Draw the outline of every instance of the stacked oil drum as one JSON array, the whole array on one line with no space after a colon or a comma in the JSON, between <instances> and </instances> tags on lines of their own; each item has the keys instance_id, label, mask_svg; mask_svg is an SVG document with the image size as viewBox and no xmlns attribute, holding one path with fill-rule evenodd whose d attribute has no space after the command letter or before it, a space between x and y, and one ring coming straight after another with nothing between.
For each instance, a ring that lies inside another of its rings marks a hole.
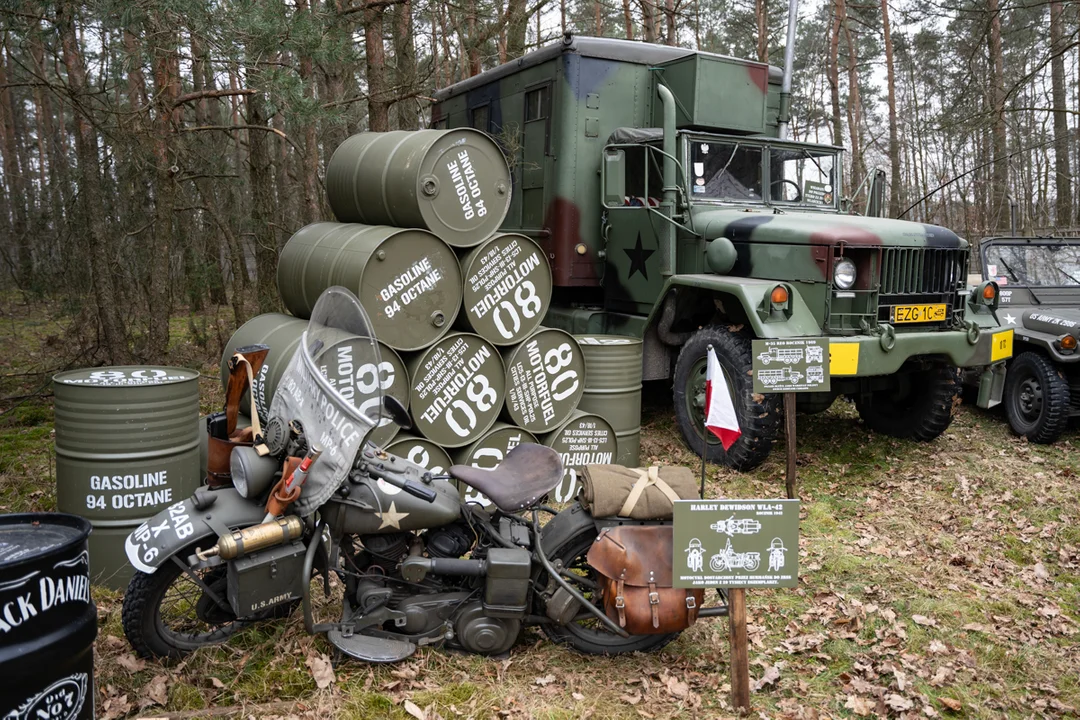
<instances>
[{"instance_id":1,"label":"stacked oil drum","mask_svg":"<svg viewBox=\"0 0 1080 720\"><path fill-rule=\"evenodd\" d=\"M225 363L233 348L259 342L272 348L254 384L259 414L267 413L276 386L297 345L317 298L328 287L341 284L354 292L365 306L381 346L379 367L356 366L349 360L327 368L330 377L349 378L360 393L393 395L410 409L414 429L403 433L386 418L371 439L390 451L437 472L454 463L493 468L520 442L542 442L560 451L568 470L556 499L567 500L576 493L576 466L617 461L617 431L601 409L625 410L604 393L627 385L598 374L599 387L591 387L586 378L586 356L574 335L541 326L551 298L551 270L541 249L525 235L498 232L512 201L510 173L500 147L484 133L464 129L355 134L338 148L327 166L326 189L337 222L316 223L302 228L287 242L278 261L278 289L288 314L267 314L251 319L232 336L222 360L222 381L228 376ZM640 342L635 365L619 377L636 375L640 401ZM639 407L613 424L638 426ZM589 399L589 411L578 410L583 397Z\"/></svg>"}]
</instances>

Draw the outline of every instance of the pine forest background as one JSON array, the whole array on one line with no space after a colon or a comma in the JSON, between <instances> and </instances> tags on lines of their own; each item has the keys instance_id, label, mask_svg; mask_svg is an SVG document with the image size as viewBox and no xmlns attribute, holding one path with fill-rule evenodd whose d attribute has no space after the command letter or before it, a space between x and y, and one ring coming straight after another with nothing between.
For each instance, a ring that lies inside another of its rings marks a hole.
<instances>
[{"instance_id":1,"label":"pine forest background","mask_svg":"<svg viewBox=\"0 0 1080 720\"><path fill-rule=\"evenodd\" d=\"M95 0L0 0L0 263L19 302L47 298L76 320L71 324L82 363L152 361L169 348L171 316L187 310L197 339L207 342L215 329L195 326L195 314L213 305L226 311L225 336L248 317L278 309L275 269L278 251L296 228L330 216L322 184L324 165L340 142L355 131L426 128L433 89L461 80L572 32L683 46L782 64L787 5L779 0ZM857 4L849 0L805 0L800 8L793 92L793 137L847 146L846 188L856 188L876 166L887 172L889 215L948 226L970 240L1009 230L1011 203L1019 233L1080 233L1080 120L1080 3L1075 0L898 0Z\"/></svg>"}]
</instances>

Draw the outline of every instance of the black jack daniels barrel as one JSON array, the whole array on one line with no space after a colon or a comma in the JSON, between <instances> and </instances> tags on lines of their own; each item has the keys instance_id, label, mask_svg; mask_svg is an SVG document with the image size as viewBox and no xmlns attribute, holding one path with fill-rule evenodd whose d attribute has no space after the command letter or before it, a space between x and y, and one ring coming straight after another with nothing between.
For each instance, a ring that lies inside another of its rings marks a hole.
<instances>
[{"instance_id":1,"label":"black jack daniels barrel","mask_svg":"<svg viewBox=\"0 0 1080 720\"><path fill-rule=\"evenodd\" d=\"M93 582L124 590L133 572L123 547L128 534L161 509L188 498L201 484L200 448L206 428L197 423L199 412L199 373L189 369L153 366L118 366L67 371L54 376L57 509L89 519L94 527L89 546Z\"/></svg>"},{"instance_id":2,"label":"black jack daniels barrel","mask_svg":"<svg viewBox=\"0 0 1080 720\"><path fill-rule=\"evenodd\" d=\"M458 326L476 333L497 346L515 345L535 331L549 308L552 290L551 270L544 253L534 241L524 235L500 232L466 254L461 259L463 282L463 307L458 319Z\"/></svg>"},{"instance_id":3,"label":"black jack daniels barrel","mask_svg":"<svg viewBox=\"0 0 1080 720\"><path fill-rule=\"evenodd\" d=\"M467 333L454 333L422 352L406 360L411 384L410 409L416 432L446 449L470 444L490 428L499 415L504 399L504 367L497 349L478 335Z\"/></svg>"},{"instance_id":4,"label":"black jack daniels barrel","mask_svg":"<svg viewBox=\"0 0 1080 720\"><path fill-rule=\"evenodd\" d=\"M371 320L376 338L398 351L413 351L428 347L447 332L459 312L462 296L461 272L457 257L447 244L426 230L338 223L316 223L302 228L291 237L280 254L277 276L279 293L288 311L298 318L308 318L321 293L331 286L340 285L356 294Z\"/></svg>"},{"instance_id":5,"label":"black jack daniels barrel","mask_svg":"<svg viewBox=\"0 0 1080 720\"><path fill-rule=\"evenodd\" d=\"M328 200L337 219L342 222L410 228L426 228L454 247L471 247L483 241L499 228L509 208L511 181L505 156L497 144L484 133L468 128L445 130L395 131L383 133L367 132L348 137L334 152L327 166L326 183Z\"/></svg>"},{"instance_id":6,"label":"black jack daniels barrel","mask_svg":"<svg viewBox=\"0 0 1080 720\"><path fill-rule=\"evenodd\" d=\"M0 514L0 718L7 720L81 720L94 717L93 644L97 634L96 609L90 594L89 561L86 541L92 527L87 520L72 515L55 513Z\"/></svg>"},{"instance_id":7,"label":"black jack daniels barrel","mask_svg":"<svg viewBox=\"0 0 1080 720\"><path fill-rule=\"evenodd\" d=\"M505 379L506 395L504 417L516 425L536 434L552 431L575 410L583 394L585 381L585 362L580 348L574 337L560 330L542 327L517 346L502 349L506 371Z\"/></svg>"}]
</instances>

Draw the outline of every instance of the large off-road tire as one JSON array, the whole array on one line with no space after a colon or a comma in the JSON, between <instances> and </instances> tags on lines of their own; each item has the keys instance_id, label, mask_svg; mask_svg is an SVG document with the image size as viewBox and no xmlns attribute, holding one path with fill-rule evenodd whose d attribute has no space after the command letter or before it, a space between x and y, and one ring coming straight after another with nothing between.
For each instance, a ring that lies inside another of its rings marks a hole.
<instances>
[{"instance_id":1,"label":"large off-road tire","mask_svg":"<svg viewBox=\"0 0 1080 720\"><path fill-rule=\"evenodd\" d=\"M709 326L694 333L681 349L675 367L673 390L674 409L678 426L689 448L699 455L707 448L707 460L743 471L755 469L768 457L779 428L779 394L756 394L753 390L751 340L746 336L718 326ZM742 435L726 452L719 439L710 432L704 433L703 423L707 361L705 352L711 343L729 387Z\"/></svg>"},{"instance_id":2,"label":"large off-road tire","mask_svg":"<svg viewBox=\"0 0 1080 720\"><path fill-rule=\"evenodd\" d=\"M122 622L125 635L138 655L144 658L178 660L201 647L223 643L247 624L218 607L190 577L170 558L152 574L135 571L123 599ZM225 566L196 571L202 580L223 599L226 595ZM177 554L183 558L194 553L197 543ZM210 545L213 541L204 541L202 545Z\"/></svg>"},{"instance_id":3,"label":"large off-road tire","mask_svg":"<svg viewBox=\"0 0 1080 720\"><path fill-rule=\"evenodd\" d=\"M568 645L577 651L585 654L610 655L634 652L649 652L659 650L677 638L680 633L648 635L633 635L623 638L610 631L596 617L588 617L563 625L552 622L542 624L542 630L552 642ZM598 582L600 577L596 571L588 565L586 556L598 534L595 526L590 524L579 532L548 552L548 559L556 566ZM599 593L576 586L589 601L602 608L602 600ZM539 585L543 587L552 582L545 572L539 579Z\"/></svg>"},{"instance_id":4,"label":"large off-road tire","mask_svg":"<svg viewBox=\"0 0 1080 720\"><path fill-rule=\"evenodd\" d=\"M1071 395L1069 385L1064 375L1049 358L1037 352L1027 351L1018 355L1009 363L1004 390L1006 415L1012 431L1034 443L1048 444L1055 442L1067 426L1070 410Z\"/></svg>"},{"instance_id":5,"label":"large off-road tire","mask_svg":"<svg viewBox=\"0 0 1080 720\"><path fill-rule=\"evenodd\" d=\"M865 395L861 394L855 396L856 407L863 422L873 431L893 437L927 442L939 437L951 424L955 399L961 388L959 369L939 362L927 369L898 373L892 387Z\"/></svg>"}]
</instances>

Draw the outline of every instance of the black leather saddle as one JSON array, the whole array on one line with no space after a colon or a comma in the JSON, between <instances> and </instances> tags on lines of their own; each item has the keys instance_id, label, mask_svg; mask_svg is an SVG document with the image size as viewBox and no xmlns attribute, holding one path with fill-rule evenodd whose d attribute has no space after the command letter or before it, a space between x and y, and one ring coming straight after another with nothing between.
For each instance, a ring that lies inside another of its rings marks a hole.
<instances>
[{"instance_id":1,"label":"black leather saddle","mask_svg":"<svg viewBox=\"0 0 1080 720\"><path fill-rule=\"evenodd\" d=\"M448 470L452 476L487 496L503 512L515 512L531 507L561 482L564 470L558 453L549 447L528 443L516 446L495 469L488 470L461 465L454 465Z\"/></svg>"}]
</instances>

